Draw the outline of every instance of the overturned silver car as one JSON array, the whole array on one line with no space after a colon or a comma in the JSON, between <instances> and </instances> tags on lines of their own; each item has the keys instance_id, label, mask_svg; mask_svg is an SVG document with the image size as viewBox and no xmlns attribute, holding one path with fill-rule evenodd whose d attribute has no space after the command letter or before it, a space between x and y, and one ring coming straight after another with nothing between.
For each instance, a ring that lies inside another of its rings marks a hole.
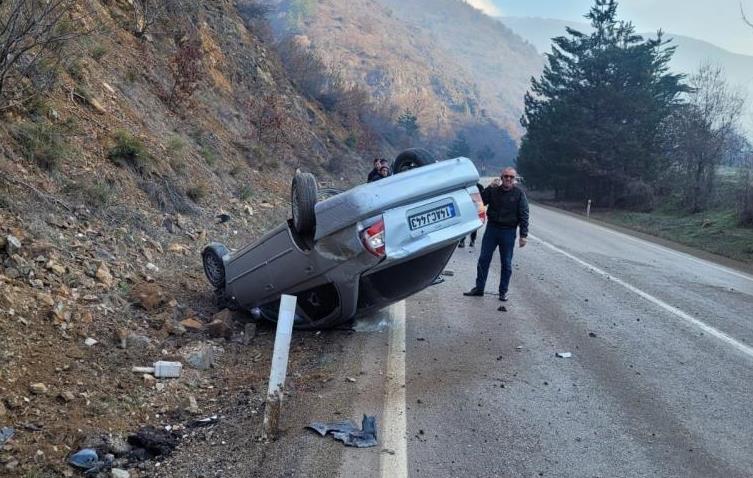
<instances>
[{"instance_id":1,"label":"overturned silver car","mask_svg":"<svg viewBox=\"0 0 753 478\"><path fill-rule=\"evenodd\" d=\"M346 322L358 315L394 303L426 288L440 275L460 240L481 226L484 210L476 185L479 175L473 163L465 157L435 162L429 153L420 149L411 149L400 154L392 165L396 174L375 182L361 185L317 202L317 186L313 175L297 172L292 185L292 218L244 248L231 253L223 244L211 243L201 252L205 273L223 305L245 309L274 321L282 294L297 295L296 327L302 329L327 328Z\"/></svg>"}]
</instances>

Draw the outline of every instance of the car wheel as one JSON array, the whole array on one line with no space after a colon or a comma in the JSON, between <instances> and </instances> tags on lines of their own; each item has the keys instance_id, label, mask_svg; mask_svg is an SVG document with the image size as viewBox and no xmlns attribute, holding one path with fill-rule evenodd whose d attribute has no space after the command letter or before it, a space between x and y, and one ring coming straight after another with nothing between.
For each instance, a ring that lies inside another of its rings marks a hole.
<instances>
[{"instance_id":1,"label":"car wheel","mask_svg":"<svg viewBox=\"0 0 753 478\"><path fill-rule=\"evenodd\" d=\"M436 158L427 150L420 148L412 148L404 151L398 155L393 163L393 173L399 173L411 169L431 164L436 162Z\"/></svg>"},{"instance_id":2,"label":"car wheel","mask_svg":"<svg viewBox=\"0 0 753 478\"><path fill-rule=\"evenodd\" d=\"M225 287L225 270L224 263L222 258L229 252L225 246L221 244L210 244L209 246L205 247L202 253L202 259L205 275L212 286L216 289L220 289Z\"/></svg>"},{"instance_id":3,"label":"car wheel","mask_svg":"<svg viewBox=\"0 0 753 478\"><path fill-rule=\"evenodd\" d=\"M303 235L313 234L315 227L315 207L317 199L317 186L315 178L311 173L296 173L292 181L291 194L291 202L293 226L296 232Z\"/></svg>"}]
</instances>

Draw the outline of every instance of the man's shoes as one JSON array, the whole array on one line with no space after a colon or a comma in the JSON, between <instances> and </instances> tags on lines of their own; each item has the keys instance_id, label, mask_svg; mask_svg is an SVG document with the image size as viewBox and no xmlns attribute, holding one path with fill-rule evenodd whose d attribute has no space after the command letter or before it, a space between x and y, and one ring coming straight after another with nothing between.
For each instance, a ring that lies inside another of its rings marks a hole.
<instances>
[{"instance_id":1,"label":"man's shoes","mask_svg":"<svg viewBox=\"0 0 753 478\"><path fill-rule=\"evenodd\" d=\"M468 296L479 297L484 295L484 291L475 287L470 290L471 291L465 292L463 294L464 296Z\"/></svg>"},{"instance_id":2,"label":"man's shoes","mask_svg":"<svg viewBox=\"0 0 753 478\"><path fill-rule=\"evenodd\" d=\"M503 302L507 302L508 301L508 297L506 293L501 293L503 294L499 294L499 300Z\"/></svg>"},{"instance_id":3,"label":"man's shoes","mask_svg":"<svg viewBox=\"0 0 753 478\"><path fill-rule=\"evenodd\" d=\"M462 241L458 244L458 248L464 248L465 246L465 242L464 240Z\"/></svg>"}]
</instances>

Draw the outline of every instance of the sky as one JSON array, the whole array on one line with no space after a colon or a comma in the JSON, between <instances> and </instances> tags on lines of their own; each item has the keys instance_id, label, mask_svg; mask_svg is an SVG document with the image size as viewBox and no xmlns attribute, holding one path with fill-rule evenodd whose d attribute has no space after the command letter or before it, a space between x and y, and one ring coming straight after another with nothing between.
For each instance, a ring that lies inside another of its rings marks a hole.
<instances>
[{"instance_id":1,"label":"sky","mask_svg":"<svg viewBox=\"0 0 753 478\"><path fill-rule=\"evenodd\" d=\"M653 32L660 28L669 33L688 36L709 42L733 52L753 55L753 29L743 22L740 12L741 2L749 20L753 21L753 0L623 0L619 2L618 15L620 19L631 21L639 31ZM551 18L572 21L583 21L583 16L593 4L593 0L465 0L470 4L492 16L525 16Z\"/></svg>"}]
</instances>

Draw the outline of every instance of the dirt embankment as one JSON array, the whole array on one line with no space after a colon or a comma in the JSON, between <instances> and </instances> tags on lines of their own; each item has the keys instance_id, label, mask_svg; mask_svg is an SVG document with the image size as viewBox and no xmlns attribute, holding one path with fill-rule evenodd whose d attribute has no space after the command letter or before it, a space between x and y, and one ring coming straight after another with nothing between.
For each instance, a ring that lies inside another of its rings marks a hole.
<instances>
[{"instance_id":1,"label":"dirt embankment","mask_svg":"<svg viewBox=\"0 0 753 478\"><path fill-rule=\"evenodd\" d=\"M16 434L0 446L0 476L69 476L75 471L64 462L71 452L88 445L115 455L116 464L131 470L131 476L153 476L155 461L126 445L127 436L145 426L172 427L179 441L195 435L179 427L239 404L260 410L272 335L267 327L257 335L245 316L219 312L202 272L199 253L208 240L220 240L232 248L241 246L287 216L290 173L298 167L315 173L323 184L347 187L370 167L343 144L348 132L319 106L301 97L285 76L275 56L226 2L208 2L186 13L186 18L162 18L148 35L133 35L131 2L94 2L89 23L103 27L71 47L56 85L31 101L1 111L0 141L0 428L12 427ZM202 56L200 85L188 100L178 106L166 100L174 79L170 65L188 33L198 40ZM254 130L254 110L248 99L273 94L284 104L285 123L299 134L272 138ZM158 360L179 360L185 365L179 379L158 379L131 371L132 366L147 366ZM290 367L306 377L319 346L296 345Z\"/></svg>"}]
</instances>

